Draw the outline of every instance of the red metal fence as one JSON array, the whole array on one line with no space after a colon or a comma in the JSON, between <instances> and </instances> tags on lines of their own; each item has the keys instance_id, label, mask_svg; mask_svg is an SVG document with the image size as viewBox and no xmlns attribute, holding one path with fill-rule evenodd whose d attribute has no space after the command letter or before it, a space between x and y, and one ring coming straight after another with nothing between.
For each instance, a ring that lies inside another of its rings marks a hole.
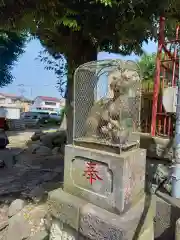
<instances>
[{"instance_id":1,"label":"red metal fence","mask_svg":"<svg viewBox=\"0 0 180 240\"><path fill-rule=\"evenodd\" d=\"M165 21L165 17L160 17L159 37L156 64L156 73L155 75L154 84L148 87L142 87L142 120L141 118L142 128L143 132L151 132L152 137L157 135L170 137L173 134L172 116L166 113L163 107L162 102L162 93L164 88L168 86L175 86L178 78L179 58L178 60L179 52L179 45L178 45L180 41L179 36L179 26L177 26L176 31L176 35L174 40L166 41L164 35ZM152 114L148 113L152 112Z\"/></svg>"}]
</instances>

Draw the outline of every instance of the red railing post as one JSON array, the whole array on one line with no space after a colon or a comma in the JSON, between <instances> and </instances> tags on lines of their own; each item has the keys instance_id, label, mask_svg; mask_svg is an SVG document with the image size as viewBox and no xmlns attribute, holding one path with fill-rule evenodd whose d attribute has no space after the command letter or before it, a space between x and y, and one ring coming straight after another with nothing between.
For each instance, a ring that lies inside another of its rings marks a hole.
<instances>
[{"instance_id":1,"label":"red railing post","mask_svg":"<svg viewBox=\"0 0 180 240\"><path fill-rule=\"evenodd\" d=\"M156 60L156 70L154 82L153 100L152 113L151 131L151 135L154 136L155 136L156 132L157 109L158 99L159 91L160 81L161 65L161 61L162 49L164 42L164 32L165 18L161 16L160 18L159 35L158 44L158 48Z\"/></svg>"},{"instance_id":2,"label":"red railing post","mask_svg":"<svg viewBox=\"0 0 180 240\"><path fill-rule=\"evenodd\" d=\"M174 50L173 59L174 57L173 62L173 71L172 82L172 86L175 86L176 84L176 79L177 81L176 77L176 73L177 65L176 67L177 53L177 42L175 42ZM179 24L176 28L176 39L178 42L179 34ZM179 62L178 63L179 65Z\"/></svg>"}]
</instances>

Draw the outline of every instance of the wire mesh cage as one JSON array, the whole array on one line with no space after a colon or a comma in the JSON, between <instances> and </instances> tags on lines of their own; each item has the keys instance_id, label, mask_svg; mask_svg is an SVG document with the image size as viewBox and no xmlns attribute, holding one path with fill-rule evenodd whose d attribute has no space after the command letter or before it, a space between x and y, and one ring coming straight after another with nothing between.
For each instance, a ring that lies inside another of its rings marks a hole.
<instances>
[{"instance_id":1,"label":"wire mesh cage","mask_svg":"<svg viewBox=\"0 0 180 240\"><path fill-rule=\"evenodd\" d=\"M74 80L74 142L84 140L82 141L96 142L105 145L116 146L120 149L126 149L127 147L139 144L140 117L141 95L141 83L140 70L136 62L131 61L113 60L101 60L86 63L82 65L75 71Z\"/></svg>"}]
</instances>

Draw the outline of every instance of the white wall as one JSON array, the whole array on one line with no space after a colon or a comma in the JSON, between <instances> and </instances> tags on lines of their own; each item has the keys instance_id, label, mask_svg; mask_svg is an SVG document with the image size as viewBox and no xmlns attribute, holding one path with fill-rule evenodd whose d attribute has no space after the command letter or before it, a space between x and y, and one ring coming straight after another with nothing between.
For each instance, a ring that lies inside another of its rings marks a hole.
<instances>
[{"instance_id":1,"label":"white wall","mask_svg":"<svg viewBox=\"0 0 180 240\"><path fill-rule=\"evenodd\" d=\"M51 105L45 104L45 101L42 101L42 99L38 97L37 97L31 107L32 110L38 108L44 108L59 109L60 107L60 102L56 102L55 105ZM50 102L52 101L48 101L46 102Z\"/></svg>"},{"instance_id":2,"label":"white wall","mask_svg":"<svg viewBox=\"0 0 180 240\"><path fill-rule=\"evenodd\" d=\"M0 105L3 104L5 104L5 99L4 98L0 98Z\"/></svg>"},{"instance_id":3,"label":"white wall","mask_svg":"<svg viewBox=\"0 0 180 240\"><path fill-rule=\"evenodd\" d=\"M20 117L20 109L18 108L9 108L7 107L5 108L6 112L6 118L11 119L19 119Z\"/></svg>"},{"instance_id":4,"label":"white wall","mask_svg":"<svg viewBox=\"0 0 180 240\"><path fill-rule=\"evenodd\" d=\"M43 107L43 101L41 100L42 99L37 97L32 105L32 108L36 108Z\"/></svg>"},{"instance_id":5,"label":"white wall","mask_svg":"<svg viewBox=\"0 0 180 240\"><path fill-rule=\"evenodd\" d=\"M56 103L56 105L51 105L45 104L45 101L43 104L44 108L45 107L59 109L60 107L60 103Z\"/></svg>"},{"instance_id":6,"label":"white wall","mask_svg":"<svg viewBox=\"0 0 180 240\"><path fill-rule=\"evenodd\" d=\"M12 104L13 102L11 98L6 97L5 100L5 104Z\"/></svg>"},{"instance_id":7,"label":"white wall","mask_svg":"<svg viewBox=\"0 0 180 240\"><path fill-rule=\"evenodd\" d=\"M0 95L0 104L6 104L4 105L10 104L14 104L14 101L9 97L5 97L2 95Z\"/></svg>"},{"instance_id":8,"label":"white wall","mask_svg":"<svg viewBox=\"0 0 180 240\"><path fill-rule=\"evenodd\" d=\"M0 95L0 105L5 103L5 97L2 95Z\"/></svg>"}]
</instances>

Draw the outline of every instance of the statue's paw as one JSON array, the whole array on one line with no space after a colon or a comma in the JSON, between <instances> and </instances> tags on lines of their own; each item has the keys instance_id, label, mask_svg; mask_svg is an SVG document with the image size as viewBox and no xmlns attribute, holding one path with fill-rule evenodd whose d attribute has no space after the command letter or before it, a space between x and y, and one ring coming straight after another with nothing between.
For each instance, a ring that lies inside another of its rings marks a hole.
<instances>
[{"instance_id":1,"label":"statue's paw","mask_svg":"<svg viewBox=\"0 0 180 240\"><path fill-rule=\"evenodd\" d=\"M114 130L112 133L112 141L117 144L121 144L122 145L127 143L129 135L129 131L120 131Z\"/></svg>"},{"instance_id":2,"label":"statue's paw","mask_svg":"<svg viewBox=\"0 0 180 240\"><path fill-rule=\"evenodd\" d=\"M109 134L109 130L106 126L102 126L104 127L101 127L101 134L103 138L106 137L108 137L110 133Z\"/></svg>"}]
</instances>

